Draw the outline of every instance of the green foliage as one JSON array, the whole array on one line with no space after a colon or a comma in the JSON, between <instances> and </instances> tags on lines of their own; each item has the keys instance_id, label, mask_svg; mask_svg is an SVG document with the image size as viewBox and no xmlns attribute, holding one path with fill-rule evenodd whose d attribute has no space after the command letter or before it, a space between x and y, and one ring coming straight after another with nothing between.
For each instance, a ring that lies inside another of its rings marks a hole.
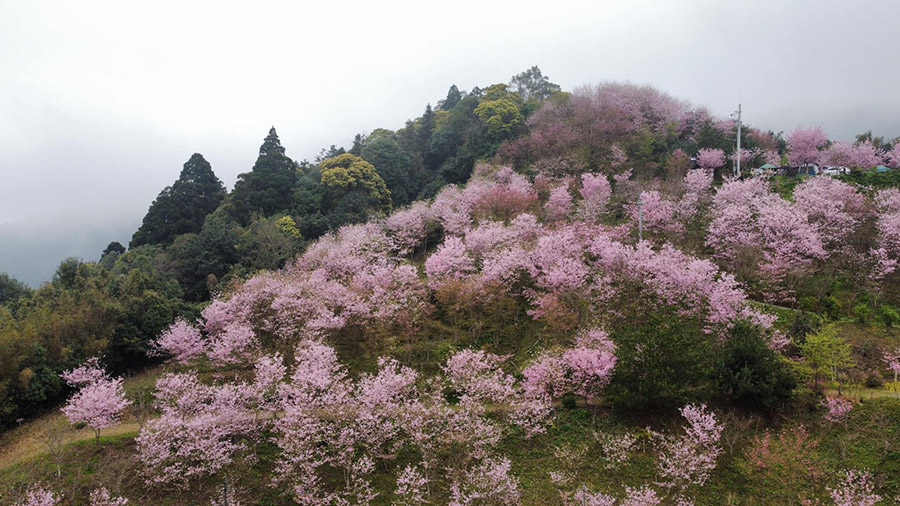
<instances>
[{"instance_id":1,"label":"green foliage","mask_svg":"<svg viewBox=\"0 0 900 506\"><path fill-rule=\"evenodd\" d=\"M853 171L849 174L838 177L844 181L854 183L860 186L876 189L896 188L900 187L900 170L892 170L887 172L865 171Z\"/></svg>"},{"instance_id":2,"label":"green foliage","mask_svg":"<svg viewBox=\"0 0 900 506\"><path fill-rule=\"evenodd\" d=\"M0 273L0 305L7 304L27 295L31 293L31 291L26 285L4 273Z\"/></svg>"},{"instance_id":3,"label":"green foliage","mask_svg":"<svg viewBox=\"0 0 900 506\"><path fill-rule=\"evenodd\" d=\"M195 153L184 165L177 181L171 186L165 188L151 205L138 231L133 235L130 245L134 247L146 244L164 244L171 243L175 237L182 234L199 232L206 216L215 210L225 198L225 189L223 184L214 174L209 163L199 153ZM111 249L116 243L111 243L104 252L104 256L114 251L120 254L125 252L123 247Z\"/></svg>"},{"instance_id":4,"label":"green foliage","mask_svg":"<svg viewBox=\"0 0 900 506\"><path fill-rule=\"evenodd\" d=\"M394 207L399 207L408 204L415 195L414 181L411 172L412 167L410 157L395 139L389 135L381 135L367 139L361 151L361 157L374 166L377 172L382 178L393 200Z\"/></svg>"},{"instance_id":5,"label":"green foliage","mask_svg":"<svg viewBox=\"0 0 900 506\"><path fill-rule=\"evenodd\" d=\"M858 323L864 324L868 323L872 315L872 311L870 306L865 303L860 303L855 306L853 310L854 317Z\"/></svg>"},{"instance_id":6,"label":"green foliage","mask_svg":"<svg viewBox=\"0 0 900 506\"><path fill-rule=\"evenodd\" d=\"M391 210L391 195L384 182L372 164L357 156L350 154L345 154L326 160L320 164L322 185L327 189L332 206L339 207L345 201L353 201L353 205L364 217L376 213L385 213Z\"/></svg>"},{"instance_id":7,"label":"green foliage","mask_svg":"<svg viewBox=\"0 0 900 506\"><path fill-rule=\"evenodd\" d=\"M548 77L544 76L538 66L535 66L514 76L511 80L510 85L520 96L524 101L539 101L547 99L553 94L561 91L560 86L551 82Z\"/></svg>"},{"instance_id":8,"label":"green foliage","mask_svg":"<svg viewBox=\"0 0 900 506\"><path fill-rule=\"evenodd\" d=\"M464 95L458 88L455 84L449 88L448 93L446 98L438 103L438 107L440 110L449 111L453 109L462 99Z\"/></svg>"},{"instance_id":9,"label":"green foliage","mask_svg":"<svg viewBox=\"0 0 900 506\"><path fill-rule=\"evenodd\" d=\"M295 257L300 251L303 244L302 237L293 219L288 216L267 218L258 218L253 221L250 226L243 229L238 240L237 251L240 258L239 268L242 273L248 274L261 270L273 270L283 267L287 261Z\"/></svg>"},{"instance_id":10,"label":"green foliage","mask_svg":"<svg viewBox=\"0 0 900 506\"><path fill-rule=\"evenodd\" d=\"M287 157L273 126L260 148L258 158L251 171L239 175L229 201L230 215L242 225L248 225L255 213L267 217L290 209L298 176L297 168L294 162Z\"/></svg>"},{"instance_id":11,"label":"green foliage","mask_svg":"<svg viewBox=\"0 0 900 506\"><path fill-rule=\"evenodd\" d=\"M892 327L896 325L900 320L900 312L896 309L890 306L886 305L882 305L880 313L881 319L885 326Z\"/></svg>"},{"instance_id":12,"label":"green foliage","mask_svg":"<svg viewBox=\"0 0 900 506\"><path fill-rule=\"evenodd\" d=\"M518 103L514 100L508 97L505 97L494 100L483 100L474 111L475 114L487 128L488 135L492 140L499 141L504 139L515 133L524 120Z\"/></svg>"},{"instance_id":13,"label":"green foliage","mask_svg":"<svg viewBox=\"0 0 900 506\"><path fill-rule=\"evenodd\" d=\"M115 373L140 369L148 363L147 352L151 341L178 316L195 316L194 309L183 302L181 288L169 268L171 261L159 246L142 246L122 254L111 269L96 264L69 259L61 263L51 283L45 284L26 299L21 299L15 315L0 305L0 427L8 426L17 418L36 414L59 402L67 392L58 375L94 356L102 356L105 364Z\"/></svg>"},{"instance_id":14,"label":"green foliage","mask_svg":"<svg viewBox=\"0 0 900 506\"><path fill-rule=\"evenodd\" d=\"M821 318L816 314L811 312L801 311L795 317L791 326L790 333L791 337L801 343L805 341L807 335L817 332L822 323Z\"/></svg>"},{"instance_id":15,"label":"green foliage","mask_svg":"<svg viewBox=\"0 0 900 506\"><path fill-rule=\"evenodd\" d=\"M618 362L610 385L607 391L611 402L618 407L628 409L642 409L660 406L673 407L708 397L714 389L715 351L710 337L703 332L699 322L677 314L673 311L660 310L665 305L661 304L652 309L642 312L640 317L626 317L610 334L617 347ZM646 309L653 305L635 304Z\"/></svg>"},{"instance_id":16,"label":"green foliage","mask_svg":"<svg viewBox=\"0 0 900 506\"><path fill-rule=\"evenodd\" d=\"M809 368L816 383L822 374L830 374L832 381L840 380L840 374L855 365L851 347L845 340L838 336L836 328L833 324L825 325L817 334L808 336L805 343L801 347L802 353L806 360L805 366Z\"/></svg>"},{"instance_id":17,"label":"green foliage","mask_svg":"<svg viewBox=\"0 0 900 506\"><path fill-rule=\"evenodd\" d=\"M208 298L212 288L228 274L232 266L239 263L240 257L237 248L240 227L229 219L225 212L220 210L208 216L199 234L186 234L178 237L170 249L176 273L188 301L200 301Z\"/></svg>"},{"instance_id":18,"label":"green foliage","mask_svg":"<svg viewBox=\"0 0 900 506\"><path fill-rule=\"evenodd\" d=\"M718 369L718 380L721 391L737 401L764 408L774 408L788 401L797 382L789 366L769 347L757 328L743 322L735 326L725 343Z\"/></svg>"}]
</instances>

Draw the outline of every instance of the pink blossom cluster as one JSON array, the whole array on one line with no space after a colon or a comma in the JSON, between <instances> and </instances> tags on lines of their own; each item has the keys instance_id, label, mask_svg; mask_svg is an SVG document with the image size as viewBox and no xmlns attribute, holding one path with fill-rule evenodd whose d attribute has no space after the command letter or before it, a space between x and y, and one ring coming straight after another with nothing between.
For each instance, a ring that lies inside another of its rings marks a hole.
<instances>
[{"instance_id":1,"label":"pink blossom cluster","mask_svg":"<svg viewBox=\"0 0 900 506\"><path fill-rule=\"evenodd\" d=\"M562 221L568 218L572 211L573 207L573 200L567 184L565 183L552 189L548 199L544 207L544 213L547 220L551 222Z\"/></svg>"},{"instance_id":2,"label":"pink blossom cluster","mask_svg":"<svg viewBox=\"0 0 900 506\"><path fill-rule=\"evenodd\" d=\"M654 490L648 487L634 489L626 487L625 496L620 501L612 496L600 493L591 492L584 488L580 489L572 494L563 496L565 504L572 506L588 505L589 506L655 506L661 504L662 500Z\"/></svg>"},{"instance_id":3,"label":"pink blossom cluster","mask_svg":"<svg viewBox=\"0 0 900 506\"><path fill-rule=\"evenodd\" d=\"M883 358L884 362L888 365L888 367L894 375L895 381L897 380L897 376L900 375L900 348L899 348L891 352L885 353Z\"/></svg>"},{"instance_id":4,"label":"pink blossom cluster","mask_svg":"<svg viewBox=\"0 0 900 506\"><path fill-rule=\"evenodd\" d=\"M796 204L807 213L808 219L817 229L825 245L832 249L844 244L848 237L853 233L866 217L868 210L865 197L857 191L855 187L832 178L822 177L816 177L804 182L796 187L793 194Z\"/></svg>"},{"instance_id":5,"label":"pink blossom cluster","mask_svg":"<svg viewBox=\"0 0 900 506\"><path fill-rule=\"evenodd\" d=\"M675 203L665 198L657 190L649 190L640 192L639 203L628 206L632 221L636 228L639 220L643 221L644 231L661 234L676 233L683 231L683 226L676 218L678 212Z\"/></svg>"},{"instance_id":6,"label":"pink blossom cluster","mask_svg":"<svg viewBox=\"0 0 900 506\"><path fill-rule=\"evenodd\" d=\"M163 332L155 342L152 351L154 355L168 356L176 363L185 365L205 355L208 349L208 345L198 329L183 319L179 318ZM221 306L217 304L214 310Z\"/></svg>"},{"instance_id":7,"label":"pink blossom cluster","mask_svg":"<svg viewBox=\"0 0 900 506\"><path fill-rule=\"evenodd\" d=\"M26 493L24 498L20 504L23 506L54 506L59 504L59 500L53 492L42 487L38 487L30 490Z\"/></svg>"},{"instance_id":8,"label":"pink blossom cluster","mask_svg":"<svg viewBox=\"0 0 900 506\"><path fill-rule=\"evenodd\" d=\"M834 488L828 488L831 496L834 501L836 506L873 506L881 502L882 497L874 492L874 482L872 474L866 471L847 470L840 484Z\"/></svg>"},{"instance_id":9,"label":"pink blossom cluster","mask_svg":"<svg viewBox=\"0 0 900 506\"><path fill-rule=\"evenodd\" d=\"M841 423L846 421L854 407L854 404L850 399L831 397L822 402L826 410L824 417L825 420L831 423Z\"/></svg>"},{"instance_id":10,"label":"pink blossom cluster","mask_svg":"<svg viewBox=\"0 0 900 506\"><path fill-rule=\"evenodd\" d=\"M125 506L129 502L127 498L113 496L108 489L102 487L93 490L89 495L90 506Z\"/></svg>"},{"instance_id":11,"label":"pink blossom cluster","mask_svg":"<svg viewBox=\"0 0 900 506\"><path fill-rule=\"evenodd\" d=\"M875 200L878 211L877 227L878 233L876 246L870 252L875 264L874 272L872 277L879 280L896 271L900 260L900 190L892 188L883 190L877 194Z\"/></svg>"},{"instance_id":12,"label":"pink blossom cluster","mask_svg":"<svg viewBox=\"0 0 900 506\"><path fill-rule=\"evenodd\" d=\"M891 150L885 154L885 161L890 167L895 168L900 168L900 143L895 142Z\"/></svg>"},{"instance_id":13,"label":"pink blossom cluster","mask_svg":"<svg viewBox=\"0 0 900 506\"><path fill-rule=\"evenodd\" d=\"M519 491L517 481L511 474L511 464L509 460L504 458L500 459L488 458L467 472L463 479L452 483L450 490L450 499L449 506L467 506L480 504L513 505L519 504L521 495Z\"/></svg>"},{"instance_id":14,"label":"pink blossom cluster","mask_svg":"<svg viewBox=\"0 0 900 506\"><path fill-rule=\"evenodd\" d=\"M415 202L408 208L392 213L385 221L384 227L393 244L395 251L402 256L407 256L424 248L429 228L435 221L432 211L425 202Z\"/></svg>"},{"instance_id":15,"label":"pink blossom cluster","mask_svg":"<svg viewBox=\"0 0 900 506\"><path fill-rule=\"evenodd\" d=\"M579 212L582 220L590 223L594 223L606 212L612 193L612 189L607 176L590 173L585 173L581 175L581 187L579 191L581 198Z\"/></svg>"},{"instance_id":16,"label":"pink blossom cluster","mask_svg":"<svg viewBox=\"0 0 900 506\"><path fill-rule=\"evenodd\" d=\"M700 149L697 155L697 162L702 170L712 170L720 168L724 166L726 157L724 151L720 149Z\"/></svg>"},{"instance_id":17,"label":"pink blossom cluster","mask_svg":"<svg viewBox=\"0 0 900 506\"><path fill-rule=\"evenodd\" d=\"M99 363L99 358L93 357L86 361L80 366L70 371L64 372L61 376L66 383L73 387L81 387L99 381L108 379L108 375Z\"/></svg>"},{"instance_id":18,"label":"pink blossom cluster","mask_svg":"<svg viewBox=\"0 0 900 506\"><path fill-rule=\"evenodd\" d=\"M676 209L679 218L685 221L689 221L696 219L701 210L709 204L712 196L713 171L701 169L702 170L690 170L685 176L682 183L684 189L684 193L680 202Z\"/></svg>"},{"instance_id":19,"label":"pink blossom cluster","mask_svg":"<svg viewBox=\"0 0 900 506\"><path fill-rule=\"evenodd\" d=\"M883 163L889 163L891 154L883 152L874 146L869 140L854 144L839 141L833 143L824 151L821 161L826 165L865 169L873 168Z\"/></svg>"},{"instance_id":20,"label":"pink blossom cluster","mask_svg":"<svg viewBox=\"0 0 900 506\"><path fill-rule=\"evenodd\" d=\"M774 318L749 308L745 294L740 288L732 275L720 272L712 262L691 257L668 245L663 246L659 251L655 251L646 244L629 246L599 236L590 244L589 249L596 259L596 265L604 271L616 275L617 284L639 284L674 307L678 307L683 314L703 317L710 332L717 328L728 328L737 320L747 320L768 329L774 322Z\"/></svg>"},{"instance_id":21,"label":"pink blossom cluster","mask_svg":"<svg viewBox=\"0 0 900 506\"><path fill-rule=\"evenodd\" d=\"M78 385L82 387L72 396L61 410L72 424L82 423L92 428L99 444L99 436L102 429L118 424L124 411L131 403L125 396L121 378L111 379L100 366L98 359L90 359L82 366L62 375L65 380L72 385Z\"/></svg>"},{"instance_id":22,"label":"pink blossom cluster","mask_svg":"<svg viewBox=\"0 0 900 506\"><path fill-rule=\"evenodd\" d=\"M463 190L451 185L447 187L439 193L431 207L432 212L441 224L446 234L463 235L476 218L508 220L535 207L538 203L538 195L529 180L508 167L503 167L491 177L472 179Z\"/></svg>"},{"instance_id":23,"label":"pink blossom cluster","mask_svg":"<svg viewBox=\"0 0 900 506\"><path fill-rule=\"evenodd\" d=\"M733 271L750 268L751 272L762 277L771 285L780 286L788 275L804 272L813 266L814 262L825 259L828 255L820 229L811 219L808 210L798 203L787 202L771 192L766 182L760 179L728 182L716 193L711 214L715 217L709 226L706 245L713 250L713 256ZM835 212L826 216L812 209L824 230L833 231L830 220L834 219ZM824 185L816 183L803 198L813 200L816 194ZM823 193L828 193L841 187L829 187ZM849 216L841 206L840 217ZM834 232L839 237L844 232Z\"/></svg>"},{"instance_id":24,"label":"pink blossom cluster","mask_svg":"<svg viewBox=\"0 0 900 506\"><path fill-rule=\"evenodd\" d=\"M429 481L421 470L408 464L398 475L396 492L397 500L394 502L399 506L418 506L427 504L427 486Z\"/></svg>"},{"instance_id":25,"label":"pink blossom cluster","mask_svg":"<svg viewBox=\"0 0 900 506\"><path fill-rule=\"evenodd\" d=\"M819 163L822 155L821 149L827 144L828 138L822 129L818 127L812 128L799 128L795 130L787 136L788 150L788 159L791 165L798 165Z\"/></svg>"},{"instance_id":26,"label":"pink blossom cluster","mask_svg":"<svg viewBox=\"0 0 900 506\"><path fill-rule=\"evenodd\" d=\"M227 383L219 385L203 384L195 372L165 374L157 381L155 406L161 413L160 417L147 422L136 439L139 454L145 473L152 483L185 486L193 480L212 475L232 464L239 453L247 448L245 441L252 440L263 426L257 418L257 414L265 409L265 394L270 391L273 373L257 374L258 383ZM258 369L272 369L272 364L262 364Z\"/></svg>"},{"instance_id":27,"label":"pink blossom cluster","mask_svg":"<svg viewBox=\"0 0 900 506\"><path fill-rule=\"evenodd\" d=\"M662 486L682 491L692 486L703 486L709 478L709 474L716 466L717 460L722 451L719 442L721 438L723 427L705 405L688 405L679 410L688 423L682 436L667 435L669 436L657 435L660 440L660 455L657 467Z\"/></svg>"},{"instance_id":28,"label":"pink blossom cluster","mask_svg":"<svg viewBox=\"0 0 900 506\"><path fill-rule=\"evenodd\" d=\"M407 445L417 448L422 458L421 466L405 468L398 477L397 493L403 504L420 504L426 495L425 486L430 480L438 478L447 462L442 456L449 449L470 452L468 459L471 467L456 470L471 478L451 484L455 500L464 505L481 497L496 500L515 496L515 481L509 474L508 462L490 455L500 438L500 428L486 416L486 404L502 403L516 412L526 400L512 377L500 369L503 358L480 351L463 350L451 357L444 367L447 384L460 393L460 405L456 409L444 400L439 383L419 388L417 373L391 359L380 359L378 373L364 375L357 380L351 378L331 347L308 340L295 351L295 366L289 380L279 386L280 409L285 415L275 422L276 443L281 451L276 469L276 482L287 484L295 500L303 504L347 500L365 502L374 497L370 477L376 462L393 460L400 449ZM326 490L322 481L327 469L343 469L345 480L341 488Z\"/></svg>"},{"instance_id":29,"label":"pink blossom cluster","mask_svg":"<svg viewBox=\"0 0 900 506\"><path fill-rule=\"evenodd\" d=\"M573 393L582 397L595 398L610 379L616 364L615 346L603 330L594 328L576 337L573 347L562 351L546 351L534 363L524 370L524 390L532 397L548 396L552 398L558 398L567 393Z\"/></svg>"}]
</instances>

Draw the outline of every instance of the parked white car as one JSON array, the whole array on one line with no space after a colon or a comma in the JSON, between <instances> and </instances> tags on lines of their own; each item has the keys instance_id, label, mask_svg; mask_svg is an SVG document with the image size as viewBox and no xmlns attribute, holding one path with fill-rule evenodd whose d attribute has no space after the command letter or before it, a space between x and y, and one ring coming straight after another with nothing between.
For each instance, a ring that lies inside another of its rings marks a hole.
<instances>
[{"instance_id":1,"label":"parked white car","mask_svg":"<svg viewBox=\"0 0 900 506\"><path fill-rule=\"evenodd\" d=\"M826 166L823 170L823 175L833 176L837 176L847 174L849 173L849 169L847 167L837 166Z\"/></svg>"}]
</instances>

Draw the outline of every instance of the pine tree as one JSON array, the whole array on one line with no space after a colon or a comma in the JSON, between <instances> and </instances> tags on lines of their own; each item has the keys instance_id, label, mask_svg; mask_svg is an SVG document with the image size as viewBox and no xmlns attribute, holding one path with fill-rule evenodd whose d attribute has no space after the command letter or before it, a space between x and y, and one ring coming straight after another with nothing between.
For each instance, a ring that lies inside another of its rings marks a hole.
<instances>
[{"instance_id":1,"label":"pine tree","mask_svg":"<svg viewBox=\"0 0 900 506\"><path fill-rule=\"evenodd\" d=\"M216 209L225 197L225 189L223 183L216 177L209 164L200 153L195 153L184 165L178 180L171 186L165 188L151 205L140 227L131 240L130 247L135 247L146 244L160 244L171 243L177 235L189 233L196 233L201 230L205 217Z\"/></svg>"},{"instance_id":2,"label":"pine tree","mask_svg":"<svg viewBox=\"0 0 900 506\"><path fill-rule=\"evenodd\" d=\"M258 158L251 171L239 175L231 196L231 216L246 226L254 213L270 216L291 207L294 188L298 177L295 163L285 155L285 150L280 141L274 127L272 127L260 148Z\"/></svg>"},{"instance_id":3,"label":"pine tree","mask_svg":"<svg viewBox=\"0 0 900 506\"><path fill-rule=\"evenodd\" d=\"M455 84L450 87L446 99L442 101L440 101L438 107L442 110L449 111L453 109L463 98L463 94L458 88Z\"/></svg>"}]
</instances>

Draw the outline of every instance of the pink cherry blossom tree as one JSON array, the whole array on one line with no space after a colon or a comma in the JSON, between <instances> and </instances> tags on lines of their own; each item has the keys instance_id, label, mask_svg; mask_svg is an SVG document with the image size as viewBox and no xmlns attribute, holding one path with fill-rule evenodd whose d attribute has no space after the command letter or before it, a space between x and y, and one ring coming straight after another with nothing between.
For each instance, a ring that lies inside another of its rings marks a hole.
<instances>
[{"instance_id":1,"label":"pink cherry blossom tree","mask_svg":"<svg viewBox=\"0 0 900 506\"><path fill-rule=\"evenodd\" d=\"M125 397L121 378L111 379L100 368L95 360L62 376L71 384L80 384L81 388L69 400L62 410L70 422L74 424L83 423L88 426L95 432L96 442L99 446L100 430L119 423L122 413L132 403Z\"/></svg>"},{"instance_id":2,"label":"pink cherry blossom tree","mask_svg":"<svg viewBox=\"0 0 900 506\"><path fill-rule=\"evenodd\" d=\"M657 467L662 486L683 492L691 486L702 487L708 481L710 473L715 467L722 450L719 444L723 429L713 413L709 412L706 406L702 405L688 405L679 410L687 422L684 435L678 436L660 436L660 456Z\"/></svg>"},{"instance_id":3,"label":"pink cherry blossom tree","mask_svg":"<svg viewBox=\"0 0 900 506\"><path fill-rule=\"evenodd\" d=\"M885 162L885 153L881 150L875 147L869 139L854 146L852 162L851 167L866 169L873 168Z\"/></svg>"},{"instance_id":4,"label":"pink cherry blossom tree","mask_svg":"<svg viewBox=\"0 0 900 506\"><path fill-rule=\"evenodd\" d=\"M794 191L794 199L798 206L806 212L809 220L817 229L825 245L835 248L843 244L847 239L863 221L867 212L865 197L849 184L830 178L813 178L797 186Z\"/></svg>"},{"instance_id":5,"label":"pink cherry blossom tree","mask_svg":"<svg viewBox=\"0 0 900 506\"><path fill-rule=\"evenodd\" d=\"M888 163L890 167L895 168L900 168L900 142L896 142L890 151L886 153L885 157L886 163Z\"/></svg>"},{"instance_id":6,"label":"pink cherry blossom tree","mask_svg":"<svg viewBox=\"0 0 900 506\"><path fill-rule=\"evenodd\" d=\"M820 150L827 144L828 140L826 135L822 129L818 127L812 128L799 128L795 130L787 137L788 149L788 160L793 165L813 164L819 163L822 154Z\"/></svg>"},{"instance_id":7,"label":"pink cherry blossom tree","mask_svg":"<svg viewBox=\"0 0 900 506\"><path fill-rule=\"evenodd\" d=\"M163 332L154 344L153 354L170 356L174 362L184 365L205 355L207 351L207 344L203 337L198 329L183 319L179 318Z\"/></svg>"},{"instance_id":8,"label":"pink cherry blossom tree","mask_svg":"<svg viewBox=\"0 0 900 506\"><path fill-rule=\"evenodd\" d=\"M507 459L498 459L490 458L483 461L466 473L463 479L452 484L450 490L450 506L467 506L479 504L514 505L519 504L521 496L517 481L511 474L511 462Z\"/></svg>"},{"instance_id":9,"label":"pink cherry blossom tree","mask_svg":"<svg viewBox=\"0 0 900 506\"><path fill-rule=\"evenodd\" d=\"M475 272L474 260L467 253L465 244L457 237L448 237L426 261L425 268L430 284L435 287L439 287L443 283L449 280L460 280Z\"/></svg>"},{"instance_id":10,"label":"pink cherry blossom tree","mask_svg":"<svg viewBox=\"0 0 900 506\"><path fill-rule=\"evenodd\" d=\"M595 398L609 381L616 364L615 346L603 330L595 328L577 336L573 347L562 352L556 351L545 352L530 366L523 371L525 392L534 397L547 395L556 399L567 393L571 392L582 397Z\"/></svg>"},{"instance_id":11,"label":"pink cherry blossom tree","mask_svg":"<svg viewBox=\"0 0 900 506\"><path fill-rule=\"evenodd\" d=\"M582 198L580 205L579 213L582 219L589 222L595 222L606 212L612 193L611 186L606 176L601 174L585 173L581 175L581 187L579 191Z\"/></svg>"},{"instance_id":12,"label":"pink cherry blossom tree","mask_svg":"<svg viewBox=\"0 0 900 506\"><path fill-rule=\"evenodd\" d=\"M246 441L253 439L260 427L257 418L254 389L247 384L229 383L221 385L204 385L195 372L163 375L157 382L156 407L163 414L158 418L147 422L136 439L140 460L151 483L186 487L192 480L214 475L233 463L237 455L246 448Z\"/></svg>"},{"instance_id":13,"label":"pink cherry blossom tree","mask_svg":"<svg viewBox=\"0 0 900 506\"><path fill-rule=\"evenodd\" d=\"M566 219L572 211L573 202L567 183L552 189L548 200L544 206L544 211L546 216L549 221L561 221Z\"/></svg>"},{"instance_id":14,"label":"pink cherry blossom tree","mask_svg":"<svg viewBox=\"0 0 900 506\"><path fill-rule=\"evenodd\" d=\"M396 491L397 499L395 503L399 506L419 506L427 504L427 486L429 481L422 471L415 467L408 465L399 474L397 478L397 487Z\"/></svg>"},{"instance_id":15,"label":"pink cherry blossom tree","mask_svg":"<svg viewBox=\"0 0 900 506\"><path fill-rule=\"evenodd\" d=\"M855 167L856 159L856 155L854 146L846 142L838 141L831 144L822 154L821 162L827 165L842 167Z\"/></svg>"},{"instance_id":16,"label":"pink cherry blossom tree","mask_svg":"<svg viewBox=\"0 0 900 506\"><path fill-rule=\"evenodd\" d=\"M697 155L697 162L702 169L708 170L712 170L724 167L726 158L724 151L720 149L700 149Z\"/></svg>"},{"instance_id":17,"label":"pink cherry blossom tree","mask_svg":"<svg viewBox=\"0 0 900 506\"><path fill-rule=\"evenodd\" d=\"M108 380L109 378L106 372L101 366L97 357L92 357L86 361L80 366L70 371L64 372L61 376L66 383L73 387L81 387L103 380Z\"/></svg>"},{"instance_id":18,"label":"pink cherry blossom tree","mask_svg":"<svg viewBox=\"0 0 900 506\"><path fill-rule=\"evenodd\" d=\"M676 207L675 203L665 198L656 190L641 191L639 198L642 203L642 211L640 203L629 205L629 211L635 229L642 213L644 228L647 232L659 234L677 233L683 231L683 226L676 218Z\"/></svg>"},{"instance_id":19,"label":"pink cherry blossom tree","mask_svg":"<svg viewBox=\"0 0 900 506\"><path fill-rule=\"evenodd\" d=\"M425 245L429 227L434 221L434 216L428 205L422 202L415 202L409 208L392 213L385 221L385 229L391 237L395 248L400 255L407 256L422 249Z\"/></svg>"}]
</instances>

